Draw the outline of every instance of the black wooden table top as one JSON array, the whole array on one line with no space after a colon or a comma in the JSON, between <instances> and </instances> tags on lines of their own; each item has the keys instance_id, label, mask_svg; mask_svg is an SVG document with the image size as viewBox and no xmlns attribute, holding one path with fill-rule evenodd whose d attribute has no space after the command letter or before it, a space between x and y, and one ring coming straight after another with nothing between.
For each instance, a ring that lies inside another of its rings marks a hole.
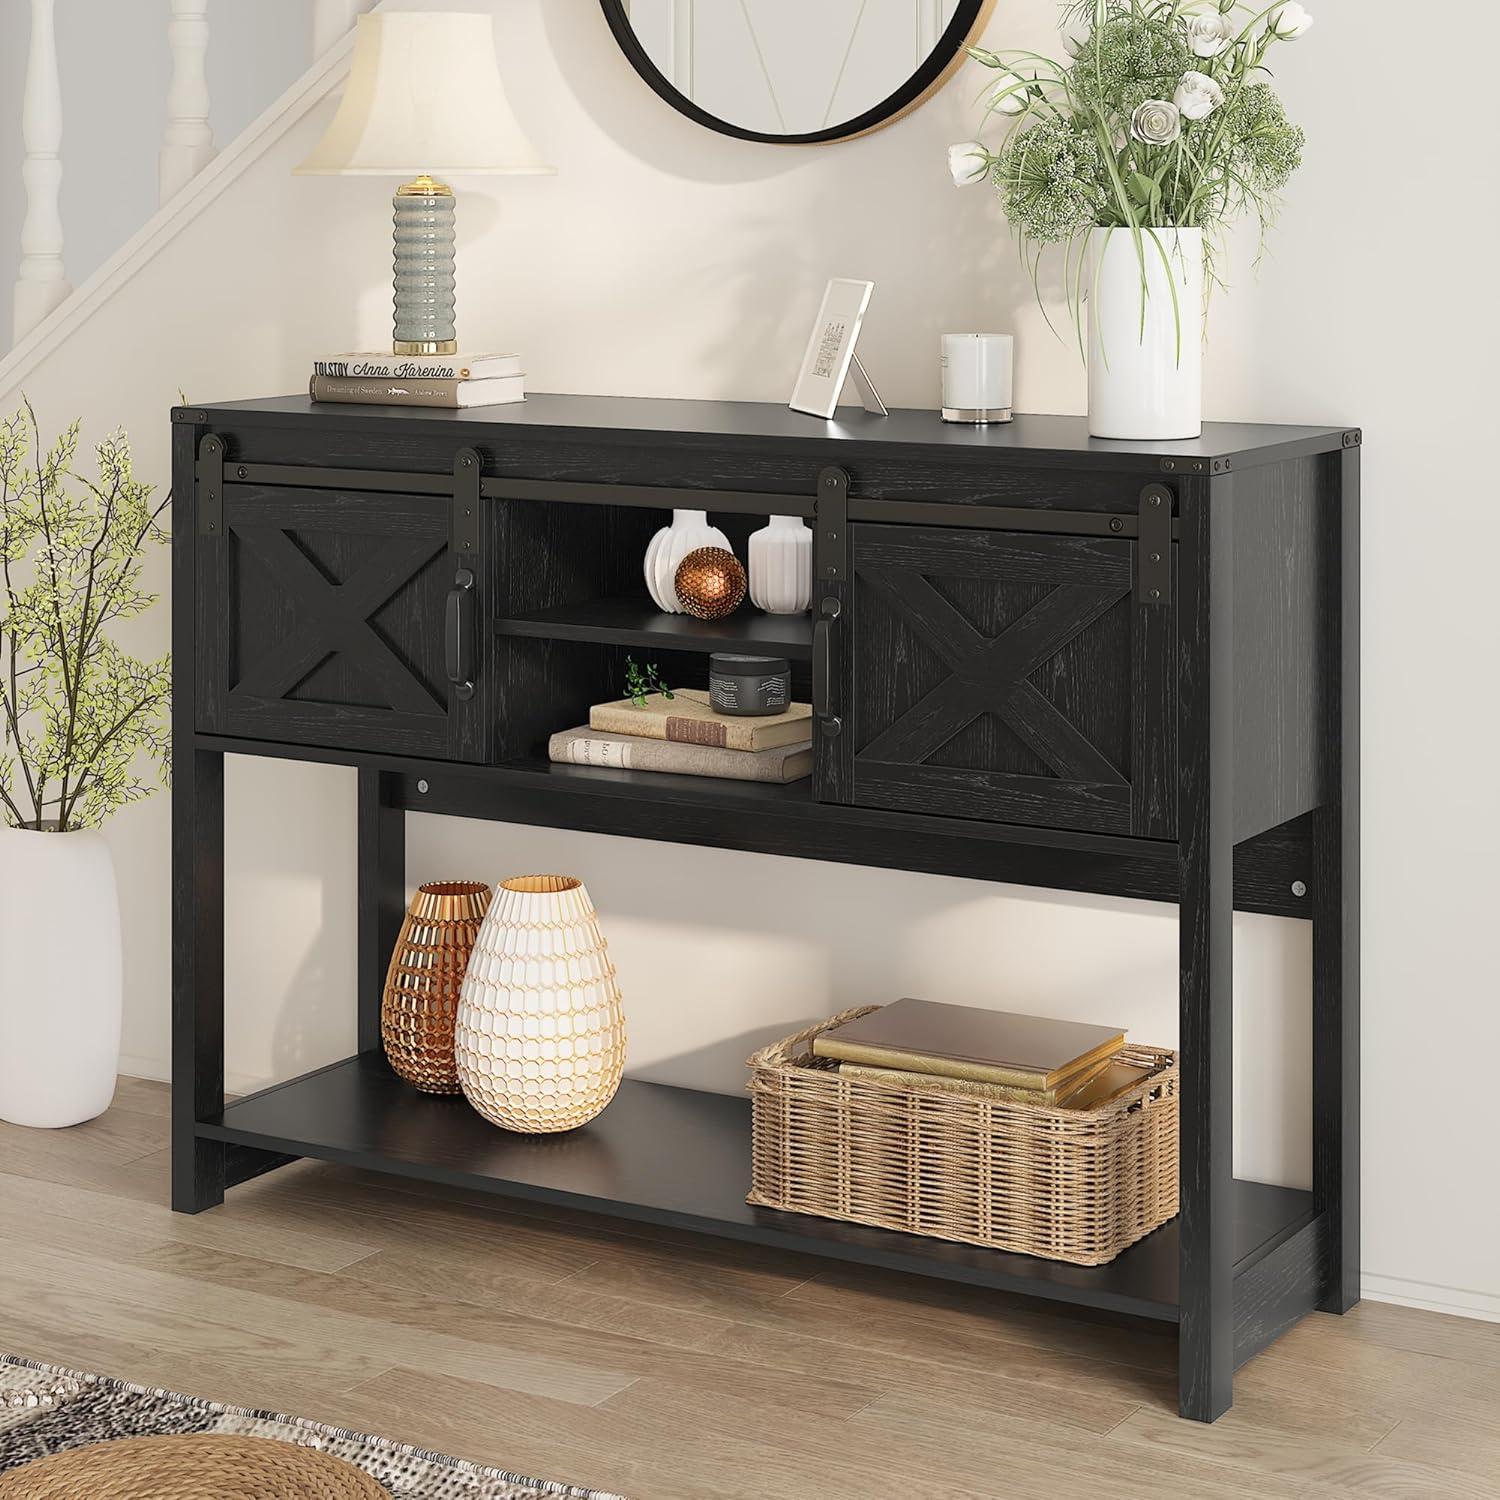
<instances>
[{"instance_id":1,"label":"black wooden table top","mask_svg":"<svg viewBox=\"0 0 1500 1500\"><path fill-rule=\"evenodd\" d=\"M884 418L846 407L832 420L810 417L773 403L602 396L533 394L521 403L462 410L312 402L306 394L217 403L176 409L174 415L199 411L245 424L274 425L307 418L347 429L400 424L409 431L464 432L472 441L493 443L506 430L566 436L609 433L611 437L798 448L814 443L939 450L963 457L989 456L1020 463L1068 461L1081 467L1161 470L1163 458L1177 459L1191 473L1194 461L1268 462L1340 449L1350 440L1350 428L1208 422L1197 440L1134 442L1090 438L1085 417L1019 414L1012 423L985 427L943 423L933 410L896 409Z\"/></svg>"}]
</instances>

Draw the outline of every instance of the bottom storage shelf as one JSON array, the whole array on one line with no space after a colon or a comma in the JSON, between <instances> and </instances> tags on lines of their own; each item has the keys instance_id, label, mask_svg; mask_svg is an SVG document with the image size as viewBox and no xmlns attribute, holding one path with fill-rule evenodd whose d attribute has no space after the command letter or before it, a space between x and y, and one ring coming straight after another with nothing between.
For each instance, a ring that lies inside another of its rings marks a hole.
<instances>
[{"instance_id":1,"label":"bottom storage shelf","mask_svg":"<svg viewBox=\"0 0 1500 1500\"><path fill-rule=\"evenodd\" d=\"M588 1127L561 1136L529 1137L502 1132L481 1119L462 1098L424 1096L396 1078L379 1053L354 1057L236 1102L196 1127L202 1138L572 1207L828 1257L1167 1321L1178 1317L1178 1234L1175 1220L1101 1267L1087 1268L747 1205L752 1123L748 1099L626 1079L610 1107ZM1236 1262L1241 1273L1313 1219L1311 1193L1239 1180L1235 1185Z\"/></svg>"}]
</instances>

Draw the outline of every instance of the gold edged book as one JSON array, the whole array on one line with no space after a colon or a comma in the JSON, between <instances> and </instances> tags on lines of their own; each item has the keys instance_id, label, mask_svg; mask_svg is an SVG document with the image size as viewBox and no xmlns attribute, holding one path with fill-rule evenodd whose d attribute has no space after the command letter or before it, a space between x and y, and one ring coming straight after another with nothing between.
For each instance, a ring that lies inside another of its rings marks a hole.
<instances>
[{"instance_id":1,"label":"gold edged book","mask_svg":"<svg viewBox=\"0 0 1500 1500\"><path fill-rule=\"evenodd\" d=\"M905 998L818 1034L812 1047L815 1055L867 1066L898 1069L1062 1096L1085 1081L1124 1046L1124 1029Z\"/></svg>"},{"instance_id":2,"label":"gold edged book","mask_svg":"<svg viewBox=\"0 0 1500 1500\"><path fill-rule=\"evenodd\" d=\"M794 703L781 713L763 716L721 716L711 708L707 690L678 689L670 701L658 693L647 694L644 707L629 699L592 706L589 727L598 732L716 747L736 751L758 751L807 742L811 737L811 705Z\"/></svg>"},{"instance_id":3,"label":"gold edged book","mask_svg":"<svg viewBox=\"0 0 1500 1500\"><path fill-rule=\"evenodd\" d=\"M1072 1110L1089 1110L1113 1101L1150 1076L1152 1069L1146 1065L1108 1059L1065 1091L1025 1089L898 1069L880 1068L844 1062L838 1066L840 1078L920 1092L949 1094L977 1102L1013 1103Z\"/></svg>"}]
</instances>

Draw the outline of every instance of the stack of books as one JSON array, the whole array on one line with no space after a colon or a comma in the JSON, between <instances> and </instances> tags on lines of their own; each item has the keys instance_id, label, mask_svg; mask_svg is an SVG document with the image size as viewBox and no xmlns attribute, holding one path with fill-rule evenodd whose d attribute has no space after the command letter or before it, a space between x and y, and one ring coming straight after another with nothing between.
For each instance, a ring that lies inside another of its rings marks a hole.
<instances>
[{"instance_id":1,"label":"stack of books","mask_svg":"<svg viewBox=\"0 0 1500 1500\"><path fill-rule=\"evenodd\" d=\"M524 374L517 354L442 355L406 355L367 353L341 355L315 361L309 389L312 400L322 402L401 405L444 408L471 408L518 402L525 399Z\"/></svg>"},{"instance_id":2,"label":"stack of books","mask_svg":"<svg viewBox=\"0 0 1500 1500\"><path fill-rule=\"evenodd\" d=\"M1119 1060L1126 1033L1121 1029L906 998L819 1034L813 1042L813 1054L838 1060L840 1076L987 1099L1070 1109L1089 1109L1109 1101L1141 1081L1150 1068Z\"/></svg>"},{"instance_id":3,"label":"stack of books","mask_svg":"<svg viewBox=\"0 0 1500 1500\"><path fill-rule=\"evenodd\" d=\"M706 690L678 689L670 700L660 693L647 694L643 702L627 699L592 706L589 724L552 735L549 745L550 760L564 764L781 783L808 777L812 769L811 706L794 703L780 713L762 716L723 716L712 710Z\"/></svg>"}]
</instances>

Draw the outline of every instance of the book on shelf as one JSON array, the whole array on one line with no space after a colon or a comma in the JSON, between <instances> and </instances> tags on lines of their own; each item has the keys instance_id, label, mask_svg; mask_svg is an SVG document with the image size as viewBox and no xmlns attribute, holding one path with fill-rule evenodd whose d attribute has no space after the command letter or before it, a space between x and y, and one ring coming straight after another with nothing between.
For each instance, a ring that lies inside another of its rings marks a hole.
<instances>
[{"instance_id":1,"label":"book on shelf","mask_svg":"<svg viewBox=\"0 0 1500 1500\"><path fill-rule=\"evenodd\" d=\"M430 378L467 380L515 376L523 373L519 354L448 354L412 355L373 352L341 354L313 361L314 375L345 378L408 379Z\"/></svg>"},{"instance_id":2,"label":"book on shelf","mask_svg":"<svg viewBox=\"0 0 1500 1500\"><path fill-rule=\"evenodd\" d=\"M605 733L715 747L737 752L751 752L799 744L811 740L811 706L795 702L778 714L759 716L726 716L713 711L706 689L678 689L670 700L659 693L647 694L644 706L629 698L591 707L589 728Z\"/></svg>"},{"instance_id":3,"label":"book on shelf","mask_svg":"<svg viewBox=\"0 0 1500 1500\"><path fill-rule=\"evenodd\" d=\"M811 740L749 752L696 743L687 743L608 733L584 726L554 734L549 741L549 760L564 764L713 777L785 784L810 776L813 762Z\"/></svg>"},{"instance_id":4,"label":"book on shelf","mask_svg":"<svg viewBox=\"0 0 1500 1500\"><path fill-rule=\"evenodd\" d=\"M1150 1075L1150 1065L1108 1058L1062 1090L1016 1088L1003 1085L906 1070L840 1062L839 1077L913 1090L949 1094L982 1102L1005 1102L1077 1110L1091 1109L1114 1100Z\"/></svg>"},{"instance_id":5,"label":"book on shelf","mask_svg":"<svg viewBox=\"0 0 1500 1500\"><path fill-rule=\"evenodd\" d=\"M815 1054L847 1062L996 1084L1011 1088L1053 1091L1056 1098L1082 1082L1123 1047L1123 1029L906 998L819 1034L812 1047Z\"/></svg>"},{"instance_id":6,"label":"book on shelf","mask_svg":"<svg viewBox=\"0 0 1500 1500\"><path fill-rule=\"evenodd\" d=\"M327 376L313 374L308 390L314 402L396 405L451 409L480 407L524 401L524 376L519 375L477 380L428 378L402 379Z\"/></svg>"}]
</instances>

